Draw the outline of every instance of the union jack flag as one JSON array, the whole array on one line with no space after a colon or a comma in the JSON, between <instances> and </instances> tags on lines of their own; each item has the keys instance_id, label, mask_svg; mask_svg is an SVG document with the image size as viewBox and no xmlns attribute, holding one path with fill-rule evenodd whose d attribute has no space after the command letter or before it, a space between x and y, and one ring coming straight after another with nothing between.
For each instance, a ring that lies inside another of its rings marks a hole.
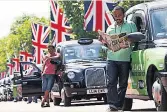
<instances>
[{"instance_id":1,"label":"union jack flag","mask_svg":"<svg viewBox=\"0 0 167 112\"><path fill-rule=\"evenodd\" d=\"M2 72L0 72L0 81L2 78Z\"/></svg>"},{"instance_id":2,"label":"union jack flag","mask_svg":"<svg viewBox=\"0 0 167 112\"><path fill-rule=\"evenodd\" d=\"M20 53L20 57L21 61L32 62L34 57L33 58L32 54L25 51L21 51Z\"/></svg>"},{"instance_id":3,"label":"union jack flag","mask_svg":"<svg viewBox=\"0 0 167 112\"><path fill-rule=\"evenodd\" d=\"M1 79L4 78L5 78L6 72L7 71L3 71L2 73L1 71Z\"/></svg>"},{"instance_id":4,"label":"union jack flag","mask_svg":"<svg viewBox=\"0 0 167 112\"><path fill-rule=\"evenodd\" d=\"M71 40L70 39L70 33L69 33L66 31L71 29L71 28L68 22L67 18L65 18L65 14L64 16L62 9L60 9L56 1L52 0L50 0L50 6L51 12L50 10L51 20L50 24L51 28L51 35L52 39L51 43L54 45L55 45L60 42L65 41Z\"/></svg>"},{"instance_id":5,"label":"union jack flag","mask_svg":"<svg viewBox=\"0 0 167 112\"><path fill-rule=\"evenodd\" d=\"M21 51L20 54L20 60L23 61L28 62L32 62L34 58L32 55L33 54L31 54L26 51ZM25 71L28 67L26 64L24 67L24 69Z\"/></svg>"},{"instance_id":6,"label":"union jack flag","mask_svg":"<svg viewBox=\"0 0 167 112\"><path fill-rule=\"evenodd\" d=\"M118 3L117 3L112 0L92 0L90 1L84 1L84 13L85 11L84 20L84 29L88 31L96 31L100 30L104 32L106 31L107 27L113 23L114 21L113 17L110 12Z\"/></svg>"},{"instance_id":7,"label":"union jack flag","mask_svg":"<svg viewBox=\"0 0 167 112\"><path fill-rule=\"evenodd\" d=\"M14 63L13 68L14 66L14 70L18 72L20 70L19 67L20 69L19 64L19 58L12 58L12 60ZM11 73L10 75L12 75Z\"/></svg>"},{"instance_id":8,"label":"union jack flag","mask_svg":"<svg viewBox=\"0 0 167 112\"><path fill-rule=\"evenodd\" d=\"M47 48L48 42L49 44L49 39L50 27L41 25L39 24L32 23L31 26L33 35L32 36L32 43L33 49L32 53L35 59L33 60L37 63L35 64L41 64L43 59L45 55L45 51Z\"/></svg>"},{"instance_id":9,"label":"union jack flag","mask_svg":"<svg viewBox=\"0 0 167 112\"><path fill-rule=\"evenodd\" d=\"M13 75L14 65L10 63L7 63L7 66L9 75Z\"/></svg>"}]
</instances>

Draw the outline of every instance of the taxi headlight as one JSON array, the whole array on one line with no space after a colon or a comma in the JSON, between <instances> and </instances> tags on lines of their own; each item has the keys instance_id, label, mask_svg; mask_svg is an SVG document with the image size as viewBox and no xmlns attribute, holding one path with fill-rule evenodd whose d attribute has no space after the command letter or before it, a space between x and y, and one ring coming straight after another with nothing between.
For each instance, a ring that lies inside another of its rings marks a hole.
<instances>
[{"instance_id":1,"label":"taxi headlight","mask_svg":"<svg viewBox=\"0 0 167 112\"><path fill-rule=\"evenodd\" d=\"M73 79L75 77L75 73L73 72L68 72L67 76L68 76L69 79Z\"/></svg>"}]
</instances>

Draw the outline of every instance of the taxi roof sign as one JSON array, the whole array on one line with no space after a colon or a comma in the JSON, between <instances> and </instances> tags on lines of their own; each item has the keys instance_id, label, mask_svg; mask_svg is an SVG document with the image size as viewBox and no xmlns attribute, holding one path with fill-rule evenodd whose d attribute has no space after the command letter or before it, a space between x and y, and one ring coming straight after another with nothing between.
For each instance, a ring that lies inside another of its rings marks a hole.
<instances>
[{"instance_id":1,"label":"taxi roof sign","mask_svg":"<svg viewBox=\"0 0 167 112\"><path fill-rule=\"evenodd\" d=\"M93 39L89 38L80 38L78 41L78 43L84 45L88 45L92 43L93 41Z\"/></svg>"}]
</instances>

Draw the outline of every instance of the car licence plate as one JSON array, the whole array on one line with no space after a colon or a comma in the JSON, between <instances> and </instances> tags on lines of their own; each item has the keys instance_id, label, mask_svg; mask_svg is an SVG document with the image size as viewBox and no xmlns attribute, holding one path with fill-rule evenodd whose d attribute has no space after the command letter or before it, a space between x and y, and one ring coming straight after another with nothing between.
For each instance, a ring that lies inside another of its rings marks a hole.
<instances>
[{"instance_id":1,"label":"car licence plate","mask_svg":"<svg viewBox=\"0 0 167 112\"><path fill-rule=\"evenodd\" d=\"M107 89L105 88L103 89L91 89L87 90L87 94L94 94L107 93Z\"/></svg>"}]
</instances>

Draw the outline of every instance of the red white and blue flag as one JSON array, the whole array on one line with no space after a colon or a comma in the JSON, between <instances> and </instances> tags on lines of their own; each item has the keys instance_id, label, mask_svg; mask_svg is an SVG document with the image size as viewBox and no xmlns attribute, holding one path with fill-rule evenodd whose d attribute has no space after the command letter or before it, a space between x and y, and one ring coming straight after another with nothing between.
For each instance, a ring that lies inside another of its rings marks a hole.
<instances>
[{"instance_id":1,"label":"red white and blue flag","mask_svg":"<svg viewBox=\"0 0 167 112\"><path fill-rule=\"evenodd\" d=\"M56 1L52 0L50 0L50 6L51 12L50 10L51 15L50 13L51 19L50 25L51 27L51 35L52 39L51 43L54 45L55 45L60 42L65 41L71 40L70 39L70 33L67 32L67 30L71 29L71 28L68 22L67 18L65 18L65 15L62 10L58 5Z\"/></svg>"},{"instance_id":2,"label":"red white and blue flag","mask_svg":"<svg viewBox=\"0 0 167 112\"><path fill-rule=\"evenodd\" d=\"M48 42L49 44L49 39L50 27L41 25L39 24L32 23L31 26L33 35L32 36L32 47L33 45L32 53L33 57L34 55L34 60L36 63L37 64L41 64L43 59L45 55L45 51L47 48Z\"/></svg>"},{"instance_id":3,"label":"red white and blue flag","mask_svg":"<svg viewBox=\"0 0 167 112\"><path fill-rule=\"evenodd\" d=\"M14 71L13 69L13 71L19 72L20 68L19 63L19 58L12 58L12 62L14 63L13 66ZM12 75L11 73L10 75Z\"/></svg>"},{"instance_id":4,"label":"red white and blue flag","mask_svg":"<svg viewBox=\"0 0 167 112\"><path fill-rule=\"evenodd\" d=\"M5 78L6 72L7 71L3 71L2 73L1 71L0 78L0 79Z\"/></svg>"},{"instance_id":5,"label":"red white and blue flag","mask_svg":"<svg viewBox=\"0 0 167 112\"><path fill-rule=\"evenodd\" d=\"M106 31L107 27L113 23L114 21L112 14L110 12L117 4L117 2L115 2L112 0L85 0L84 3L84 14L85 12L84 19L84 29L88 31L96 31L100 30L104 32Z\"/></svg>"},{"instance_id":6,"label":"red white and blue flag","mask_svg":"<svg viewBox=\"0 0 167 112\"><path fill-rule=\"evenodd\" d=\"M15 66L11 63L7 63L7 66L9 75L13 75L14 67Z\"/></svg>"},{"instance_id":7,"label":"red white and blue flag","mask_svg":"<svg viewBox=\"0 0 167 112\"><path fill-rule=\"evenodd\" d=\"M21 61L32 62L34 58L31 53L29 53L26 51L20 51L20 59Z\"/></svg>"},{"instance_id":8,"label":"red white and blue flag","mask_svg":"<svg viewBox=\"0 0 167 112\"><path fill-rule=\"evenodd\" d=\"M20 54L20 60L26 62L32 62L34 59L35 58L31 55L33 54L31 54L26 51L21 51ZM24 69L24 70L28 69L28 68L25 64Z\"/></svg>"},{"instance_id":9,"label":"red white and blue flag","mask_svg":"<svg viewBox=\"0 0 167 112\"><path fill-rule=\"evenodd\" d=\"M2 72L0 72L0 81L2 78Z\"/></svg>"}]
</instances>

